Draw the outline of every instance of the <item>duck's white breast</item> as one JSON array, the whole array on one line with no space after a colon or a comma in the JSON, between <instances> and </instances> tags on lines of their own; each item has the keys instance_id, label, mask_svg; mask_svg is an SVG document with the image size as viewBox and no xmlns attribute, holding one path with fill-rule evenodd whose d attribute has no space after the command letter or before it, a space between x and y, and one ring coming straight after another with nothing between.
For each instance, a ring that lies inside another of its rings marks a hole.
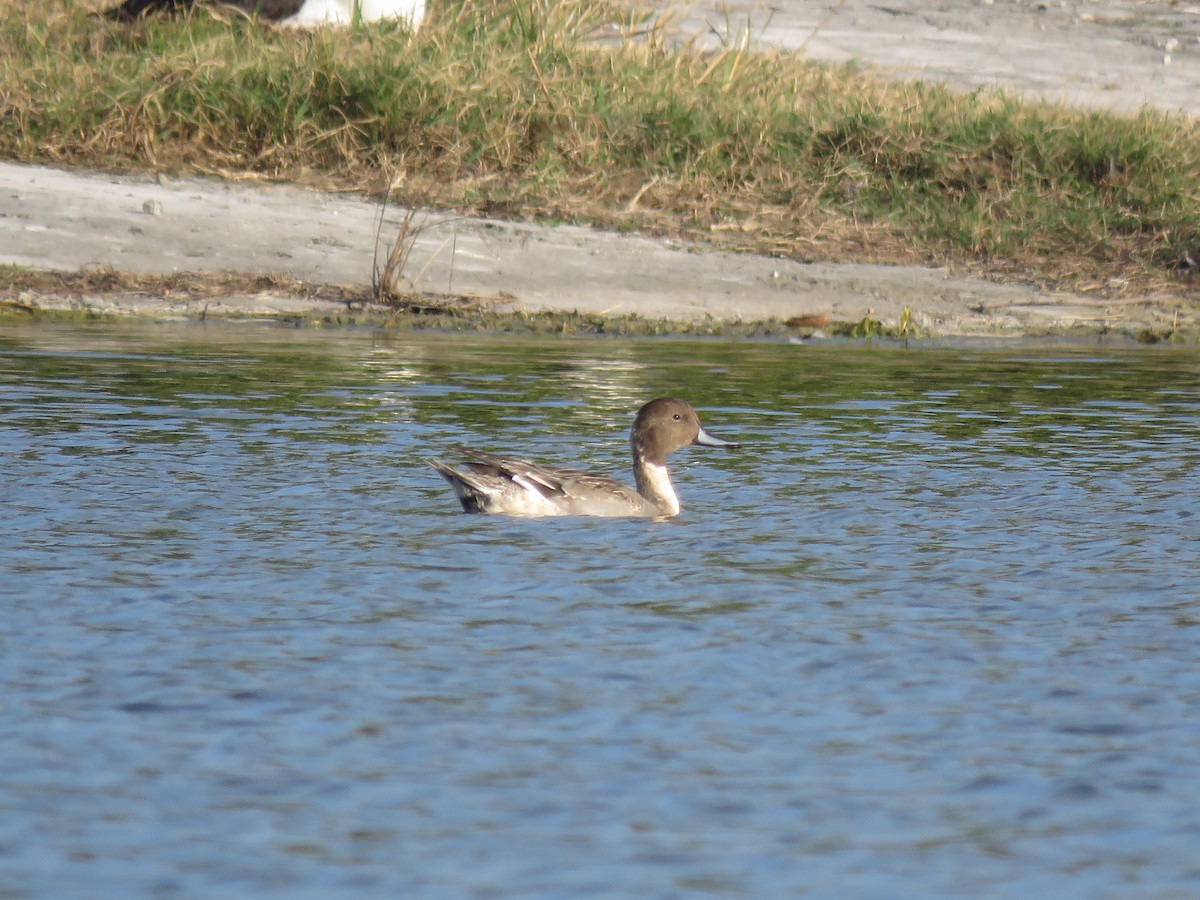
<instances>
[{"instance_id":1,"label":"duck's white breast","mask_svg":"<svg viewBox=\"0 0 1200 900\"><path fill-rule=\"evenodd\" d=\"M681 507L669 475L667 467L648 462L642 462L639 484L644 487L643 494L650 496L662 507L664 515L673 516L680 514Z\"/></svg>"}]
</instances>

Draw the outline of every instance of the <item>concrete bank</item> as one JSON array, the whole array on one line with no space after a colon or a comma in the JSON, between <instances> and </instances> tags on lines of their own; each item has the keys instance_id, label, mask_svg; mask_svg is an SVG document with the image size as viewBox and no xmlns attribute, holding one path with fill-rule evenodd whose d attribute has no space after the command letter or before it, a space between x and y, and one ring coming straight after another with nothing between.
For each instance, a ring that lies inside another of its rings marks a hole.
<instances>
[{"instance_id":1,"label":"concrete bank","mask_svg":"<svg viewBox=\"0 0 1200 900\"><path fill-rule=\"evenodd\" d=\"M1046 296L1026 287L955 276L939 269L869 265L810 264L688 247L677 242L603 232L581 227L547 227L429 213L414 220L420 227L405 270L417 290L475 295L497 311L570 311L686 321L753 321L805 317L850 322L869 316L894 326L906 309L920 332L943 335L1022 334L1083 328L1157 329L1198 325L1197 313L1165 300L1099 302L1073 296ZM137 273L220 272L271 273L318 284L370 285L378 249L382 257L402 225L403 211L389 208L380 227L380 205L352 196L322 194L292 187L104 175L0 163L0 264L63 271L97 267ZM200 308L189 299L100 292L89 295L68 293L4 298L31 307L164 317L196 315ZM208 315L318 315L345 310L344 303L268 293L205 300Z\"/></svg>"}]
</instances>

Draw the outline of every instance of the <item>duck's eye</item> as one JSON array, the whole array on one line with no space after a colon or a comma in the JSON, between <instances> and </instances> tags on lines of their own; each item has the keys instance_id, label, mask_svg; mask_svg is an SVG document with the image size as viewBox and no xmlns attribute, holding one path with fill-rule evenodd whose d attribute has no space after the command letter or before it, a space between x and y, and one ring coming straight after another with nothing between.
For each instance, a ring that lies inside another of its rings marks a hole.
<instances>
[{"instance_id":1,"label":"duck's eye","mask_svg":"<svg viewBox=\"0 0 1200 900\"><path fill-rule=\"evenodd\" d=\"M675 421L676 420L681 420L681 414L676 413L673 417Z\"/></svg>"}]
</instances>

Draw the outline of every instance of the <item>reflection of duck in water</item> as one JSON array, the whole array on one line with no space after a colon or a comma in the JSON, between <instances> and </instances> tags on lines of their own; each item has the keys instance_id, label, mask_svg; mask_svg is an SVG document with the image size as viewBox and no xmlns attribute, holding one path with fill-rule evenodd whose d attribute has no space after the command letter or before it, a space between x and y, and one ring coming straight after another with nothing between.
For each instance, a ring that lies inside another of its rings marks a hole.
<instances>
[{"instance_id":1,"label":"reflection of duck in water","mask_svg":"<svg viewBox=\"0 0 1200 900\"><path fill-rule=\"evenodd\" d=\"M412 29L418 27L425 13L425 0L125 0L120 5L107 11L108 17L122 21L131 21L152 13L185 9L200 4L228 6L282 25L305 27L333 24L349 24L356 20L355 6L361 21L370 22L388 19L404 19Z\"/></svg>"}]
</instances>

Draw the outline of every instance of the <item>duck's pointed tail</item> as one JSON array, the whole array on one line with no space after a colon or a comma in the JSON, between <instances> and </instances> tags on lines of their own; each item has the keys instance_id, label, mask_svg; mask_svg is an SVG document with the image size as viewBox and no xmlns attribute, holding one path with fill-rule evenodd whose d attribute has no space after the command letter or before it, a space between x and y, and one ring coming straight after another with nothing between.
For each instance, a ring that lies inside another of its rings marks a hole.
<instances>
[{"instance_id":1,"label":"duck's pointed tail","mask_svg":"<svg viewBox=\"0 0 1200 900\"><path fill-rule=\"evenodd\" d=\"M471 472L462 470L436 459L426 459L427 463L444 477L454 490L465 511L481 513L486 511L485 506L487 495L481 482Z\"/></svg>"}]
</instances>

